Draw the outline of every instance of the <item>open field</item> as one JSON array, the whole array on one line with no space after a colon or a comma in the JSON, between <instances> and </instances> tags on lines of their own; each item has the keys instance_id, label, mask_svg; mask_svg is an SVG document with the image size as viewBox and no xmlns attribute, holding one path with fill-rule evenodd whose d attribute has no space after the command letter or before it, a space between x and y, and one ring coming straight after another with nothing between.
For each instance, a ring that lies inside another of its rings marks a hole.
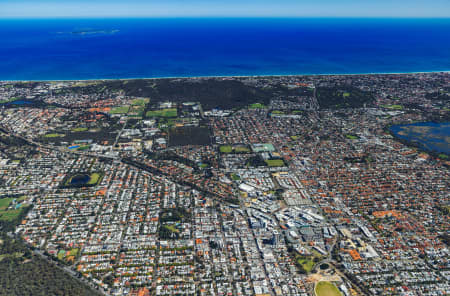
<instances>
[{"instance_id":1,"label":"open field","mask_svg":"<svg viewBox=\"0 0 450 296\"><path fill-rule=\"evenodd\" d=\"M119 106L121 107L116 107L111 109L109 113L112 114L124 114L128 113L129 107L130 106Z\"/></svg>"},{"instance_id":2,"label":"open field","mask_svg":"<svg viewBox=\"0 0 450 296\"><path fill-rule=\"evenodd\" d=\"M93 185L98 183L101 177L101 174L99 173L94 173L90 175L90 178L88 182L86 183L89 185Z\"/></svg>"},{"instance_id":3,"label":"open field","mask_svg":"<svg viewBox=\"0 0 450 296\"><path fill-rule=\"evenodd\" d=\"M57 258L60 260L63 260L65 256L65 252L66 253L64 250L60 250L57 254Z\"/></svg>"},{"instance_id":4,"label":"open field","mask_svg":"<svg viewBox=\"0 0 450 296\"><path fill-rule=\"evenodd\" d=\"M72 132L81 132L88 131L88 128L84 127L80 127L72 129Z\"/></svg>"},{"instance_id":5,"label":"open field","mask_svg":"<svg viewBox=\"0 0 450 296\"><path fill-rule=\"evenodd\" d=\"M163 225L163 227L164 227L171 231L172 232L177 233L180 231L173 225Z\"/></svg>"},{"instance_id":6,"label":"open field","mask_svg":"<svg viewBox=\"0 0 450 296\"><path fill-rule=\"evenodd\" d=\"M169 108L165 109L148 111L147 110L146 117L166 117L164 118L173 117L177 117L177 109L175 108Z\"/></svg>"},{"instance_id":7,"label":"open field","mask_svg":"<svg viewBox=\"0 0 450 296\"><path fill-rule=\"evenodd\" d=\"M90 145L84 145L77 148L78 151L88 150L90 147Z\"/></svg>"},{"instance_id":8,"label":"open field","mask_svg":"<svg viewBox=\"0 0 450 296\"><path fill-rule=\"evenodd\" d=\"M231 153L233 150L231 145L223 145L219 147L219 151L222 153Z\"/></svg>"},{"instance_id":9,"label":"open field","mask_svg":"<svg viewBox=\"0 0 450 296\"><path fill-rule=\"evenodd\" d=\"M15 199L11 198L3 198L1 199L0 200L0 210L3 210L7 208L11 202L12 201Z\"/></svg>"},{"instance_id":10,"label":"open field","mask_svg":"<svg viewBox=\"0 0 450 296\"><path fill-rule=\"evenodd\" d=\"M17 218L20 214L22 210L23 209L14 209L16 210L0 211L0 221L5 221L9 222L12 221Z\"/></svg>"},{"instance_id":11,"label":"open field","mask_svg":"<svg viewBox=\"0 0 450 296\"><path fill-rule=\"evenodd\" d=\"M355 135L350 134L346 134L345 137L348 139L354 140L359 139L359 137Z\"/></svg>"},{"instance_id":12,"label":"open field","mask_svg":"<svg viewBox=\"0 0 450 296\"><path fill-rule=\"evenodd\" d=\"M142 107L146 105L149 101L148 97L143 99L136 99L132 100L131 104L134 106L142 106Z\"/></svg>"},{"instance_id":13,"label":"open field","mask_svg":"<svg viewBox=\"0 0 450 296\"><path fill-rule=\"evenodd\" d=\"M248 147L244 145L223 145L219 147L219 151L222 153L238 153L236 154L243 153L250 153L251 151L252 150Z\"/></svg>"},{"instance_id":14,"label":"open field","mask_svg":"<svg viewBox=\"0 0 450 296\"><path fill-rule=\"evenodd\" d=\"M245 146L234 146L233 148L236 153L248 153L252 151L247 147Z\"/></svg>"},{"instance_id":15,"label":"open field","mask_svg":"<svg viewBox=\"0 0 450 296\"><path fill-rule=\"evenodd\" d=\"M315 295L318 296L342 296L342 294L337 287L333 284L329 282L323 281L317 283L314 290L315 290Z\"/></svg>"},{"instance_id":16,"label":"open field","mask_svg":"<svg viewBox=\"0 0 450 296\"><path fill-rule=\"evenodd\" d=\"M249 105L249 109L263 109L267 107L263 104L259 103L254 103Z\"/></svg>"},{"instance_id":17,"label":"open field","mask_svg":"<svg viewBox=\"0 0 450 296\"><path fill-rule=\"evenodd\" d=\"M64 134L56 133L52 133L44 135L45 138L55 138L62 137L66 136Z\"/></svg>"},{"instance_id":18,"label":"open field","mask_svg":"<svg viewBox=\"0 0 450 296\"><path fill-rule=\"evenodd\" d=\"M232 180L236 181L240 180L240 177L237 175L233 173L231 176Z\"/></svg>"},{"instance_id":19,"label":"open field","mask_svg":"<svg viewBox=\"0 0 450 296\"><path fill-rule=\"evenodd\" d=\"M269 160L265 160L266 164L270 167L280 167L285 166L285 164L283 160L281 159L267 159Z\"/></svg>"},{"instance_id":20,"label":"open field","mask_svg":"<svg viewBox=\"0 0 450 296\"><path fill-rule=\"evenodd\" d=\"M144 113L146 107L137 105L135 106L130 107L129 112L128 110L128 115L131 116L138 117L142 117Z\"/></svg>"},{"instance_id":21,"label":"open field","mask_svg":"<svg viewBox=\"0 0 450 296\"><path fill-rule=\"evenodd\" d=\"M315 263L314 264L313 257L309 257L297 256L296 261L297 263L301 265L306 273L310 273L311 272L313 268Z\"/></svg>"},{"instance_id":22,"label":"open field","mask_svg":"<svg viewBox=\"0 0 450 296\"><path fill-rule=\"evenodd\" d=\"M79 249L77 248L73 248L75 249L71 249L69 253L69 256L76 256L78 253Z\"/></svg>"},{"instance_id":23,"label":"open field","mask_svg":"<svg viewBox=\"0 0 450 296\"><path fill-rule=\"evenodd\" d=\"M403 106L401 105L381 105L381 107L393 110L403 110Z\"/></svg>"}]
</instances>

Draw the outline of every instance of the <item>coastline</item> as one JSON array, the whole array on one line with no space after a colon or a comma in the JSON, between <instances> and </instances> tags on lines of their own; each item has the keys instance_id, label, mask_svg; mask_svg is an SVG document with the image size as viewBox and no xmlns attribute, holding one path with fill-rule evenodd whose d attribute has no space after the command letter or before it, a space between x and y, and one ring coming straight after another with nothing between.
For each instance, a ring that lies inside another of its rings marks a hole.
<instances>
[{"instance_id":1,"label":"coastline","mask_svg":"<svg viewBox=\"0 0 450 296\"><path fill-rule=\"evenodd\" d=\"M220 78L259 78L282 77L292 77L315 76L347 76L392 75L404 75L427 74L442 74L446 73L449 74L450 70L446 70L438 71L430 70L432 71L423 71L401 72L378 72L356 73L327 73L317 74L319 73L307 74L302 73L298 74L273 74L251 75L222 75L188 76L168 76L146 77L115 78L111 78L73 79L39 79L37 80L33 79L29 80L23 79L1 79L0 77L0 82L60 82L83 81L114 81L118 80L122 81L133 80L148 80L171 79L197 79Z\"/></svg>"}]
</instances>

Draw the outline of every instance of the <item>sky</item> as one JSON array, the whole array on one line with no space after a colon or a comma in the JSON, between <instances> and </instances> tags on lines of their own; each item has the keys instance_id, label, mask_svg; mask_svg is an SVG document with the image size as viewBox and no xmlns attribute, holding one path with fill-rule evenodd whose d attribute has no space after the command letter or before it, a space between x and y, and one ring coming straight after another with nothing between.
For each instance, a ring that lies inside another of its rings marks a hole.
<instances>
[{"instance_id":1,"label":"sky","mask_svg":"<svg viewBox=\"0 0 450 296\"><path fill-rule=\"evenodd\" d=\"M0 18L19 18L88 17L437 17L450 18L450 0L0 0Z\"/></svg>"}]
</instances>

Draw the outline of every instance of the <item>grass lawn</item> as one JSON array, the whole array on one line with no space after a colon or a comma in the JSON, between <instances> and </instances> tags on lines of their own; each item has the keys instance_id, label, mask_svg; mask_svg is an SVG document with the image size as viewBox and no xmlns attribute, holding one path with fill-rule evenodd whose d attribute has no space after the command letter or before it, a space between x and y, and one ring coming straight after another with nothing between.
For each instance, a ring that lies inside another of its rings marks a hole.
<instances>
[{"instance_id":1,"label":"grass lawn","mask_svg":"<svg viewBox=\"0 0 450 296\"><path fill-rule=\"evenodd\" d=\"M129 109L128 116L128 117L141 119L144 114L145 110L145 107L143 106L133 106Z\"/></svg>"},{"instance_id":2,"label":"grass lawn","mask_svg":"<svg viewBox=\"0 0 450 296\"><path fill-rule=\"evenodd\" d=\"M87 150L90 148L90 145L84 145L79 147L76 149L80 151Z\"/></svg>"},{"instance_id":3,"label":"grass lawn","mask_svg":"<svg viewBox=\"0 0 450 296\"><path fill-rule=\"evenodd\" d=\"M248 153L252 151L247 147L245 146L236 146L234 147L233 147L235 152L238 153Z\"/></svg>"},{"instance_id":4,"label":"grass lawn","mask_svg":"<svg viewBox=\"0 0 450 296\"><path fill-rule=\"evenodd\" d=\"M20 99L21 98L15 97L13 97L8 99L2 100L0 100L0 104L6 103L10 103Z\"/></svg>"},{"instance_id":5,"label":"grass lawn","mask_svg":"<svg viewBox=\"0 0 450 296\"><path fill-rule=\"evenodd\" d=\"M66 136L64 134L56 133L49 133L51 134L47 134L43 137L48 138L53 138L62 137Z\"/></svg>"},{"instance_id":6,"label":"grass lawn","mask_svg":"<svg viewBox=\"0 0 450 296\"><path fill-rule=\"evenodd\" d=\"M449 158L449 156L445 154L442 153L438 155L439 158L444 160L448 160Z\"/></svg>"},{"instance_id":7,"label":"grass lawn","mask_svg":"<svg viewBox=\"0 0 450 296\"><path fill-rule=\"evenodd\" d=\"M222 153L231 153L233 149L231 145L223 145L219 147L219 151Z\"/></svg>"},{"instance_id":8,"label":"grass lawn","mask_svg":"<svg viewBox=\"0 0 450 296\"><path fill-rule=\"evenodd\" d=\"M316 296L342 296L342 294L337 287L333 284L329 282L323 281L318 282L315 287L315 292Z\"/></svg>"},{"instance_id":9,"label":"grass lawn","mask_svg":"<svg viewBox=\"0 0 450 296\"><path fill-rule=\"evenodd\" d=\"M16 199L18 200L16 201L20 202L26 199L28 197L24 196L22 196Z\"/></svg>"},{"instance_id":10,"label":"grass lawn","mask_svg":"<svg viewBox=\"0 0 450 296\"><path fill-rule=\"evenodd\" d=\"M4 198L0 199L0 210L4 210L8 207L12 200L15 200L12 198Z\"/></svg>"},{"instance_id":11,"label":"grass lawn","mask_svg":"<svg viewBox=\"0 0 450 296\"><path fill-rule=\"evenodd\" d=\"M281 159L268 159L270 160L265 160L266 164L270 167L280 167L285 166L285 164L283 160Z\"/></svg>"},{"instance_id":12,"label":"grass lawn","mask_svg":"<svg viewBox=\"0 0 450 296\"><path fill-rule=\"evenodd\" d=\"M344 99L345 97L349 97L350 95L350 93L346 92L344 92L343 95Z\"/></svg>"},{"instance_id":13,"label":"grass lawn","mask_svg":"<svg viewBox=\"0 0 450 296\"><path fill-rule=\"evenodd\" d=\"M136 99L132 100L131 104L134 106L142 106L142 107L146 105L149 101L148 97L143 99Z\"/></svg>"},{"instance_id":14,"label":"grass lawn","mask_svg":"<svg viewBox=\"0 0 450 296\"><path fill-rule=\"evenodd\" d=\"M17 210L0 211L0 221L12 221L16 219L19 215L21 213L22 209L15 209Z\"/></svg>"},{"instance_id":15,"label":"grass lawn","mask_svg":"<svg viewBox=\"0 0 450 296\"><path fill-rule=\"evenodd\" d=\"M63 260L65 256L66 252L67 251L61 250L57 253L57 257L59 260Z\"/></svg>"},{"instance_id":16,"label":"grass lawn","mask_svg":"<svg viewBox=\"0 0 450 296\"><path fill-rule=\"evenodd\" d=\"M267 107L263 104L259 103L256 103L249 105L249 109L263 109Z\"/></svg>"},{"instance_id":17,"label":"grass lawn","mask_svg":"<svg viewBox=\"0 0 450 296\"><path fill-rule=\"evenodd\" d=\"M346 134L345 137L348 139L355 140L360 138L355 135L350 134Z\"/></svg>"},{"instance_id":18,"label":"grass lawn","mask_svg":"<svg viewBox=\"0 0 450 296\"><path fill-rule=\"evenodd\" d=\"M286 113L283 111L278 110L274 110L270 113L279 115L283 115Z\"/></svg>"},{"instance_id":19,"label":"grass lawn","mask_svg":"<svg viewBox=\"0 0 450 296\"><path fill-rule=\"evenodd\" d=\"M177 109L175 108L168 108L166 109L165 109L149 111L146 113L146 117L167 117L165 118L172 117L177 117Z\"/></svg>"},{"instance_id":20,"label":"grass lawn","mask_svg":"<svg viewBox=\"0 0 450 296\"><path fill-rule=\"evenodd\" d=\"M69 253L69 256L76 256L77 255L79 250L77 249L79 248L73 248L75 249L71 249Z\"/></svg>"},{"instance_id":21,"label":"grass lawn","mask_svg":"<svg viewBox=\"0 0 450 296\"><path fill-rule=\"evenodd\" d=\"M228 145L223 145L219 147L219 151L222 153L247 153L251 152L250 148L246 146L238 145L234 146Z\"/></svg>"},{"instance_id":22,"label":"grass lawn","mask_svg":"<svg viewBox=\"0 0 450 296\"><path fill-rule=\"evenodd\" d=\"M163 225L163 227L164 227L170 231L174 233L179 233L179 230L177 229L176 228L174 225Z\"/></svg>"},{"instance_id":23,"label":"grass lawn","mask_svg":"<svg viewBox=\"0 0 450 296\"><path fill-rule=\"evenodd\" d=\"M84 127L80 127L72 129L72 132L83 132L88 130L88 128Z\"/></svg>"},{"instance_id":24,"label":"grass lawn","mask_svg":"<svg viewBox=\"0 0 450 296\"><path fill-rule=\"evenodd\" d=\"M232 180L236 181L240 180L240 177L237 175L233 173L231 176Z\"/></svg>"},{"instance_id":25,"label":"grass lawn","mask_svg":"<svg viewBox=\"0 0 450 296\"><path fill-rule=\"evenodd\" d=\"M124 114L128 113L129 107L130 106L119 106L121 107L116 107L111 109L109 112L111 114Z\"/></svg>"},{"instance_id":26,"label":"grass lawn","mask_svg":"<svg viewBox=\"0 0 450 296\"><path fill-rule=\"evenodd\" d=\"M134 106L130 107L130 108L128 112L128 114L139 114L141 116L143 115L145 108L144 106Z\"/></svg>"},{"instance_id":27,"label":"grass lawn","mask_svg":"<svg viewBox=\"0 0 450 296\"><path fill-rule=\"evenodd\" d=\"M97 184L99 182L102 175L99 173L92 173L90 176L90 178L88 182L86 183L89 185Z\"/></svg>"},{"instance_id":28,"label":"grass lawn","mask_svg":"<svg viewBox=\"0 0 450 296\"><path fill-rule=\"evenodd\" d=\"M394 110L403 110L403 106L401 105L381 105L381 107Z\"/></svg>"},{"instance_id":29,"label":"grass lawn","mask_svg":"<svg viewBox=\"0 0 450 296\"><path fill-rule=\"evenodd\" d=\"M297 262L302 265L304 270L308 273L313 269L315 263L314 262L312 257L306 257L298 256L296 259Z\"/></svg>"}]
</instances>

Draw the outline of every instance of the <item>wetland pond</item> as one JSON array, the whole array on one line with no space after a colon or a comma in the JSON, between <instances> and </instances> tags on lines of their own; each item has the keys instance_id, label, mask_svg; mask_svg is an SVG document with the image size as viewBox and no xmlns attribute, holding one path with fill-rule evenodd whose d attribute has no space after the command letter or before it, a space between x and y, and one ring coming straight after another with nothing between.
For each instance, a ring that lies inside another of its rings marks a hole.
<instances>
[{"instance_id":1,"label":"wetland pond","mask_svg":"<svg viewBox=\"0 0 450 296\"><path fill-rule=\"evenodd\" d=\"M450 122L437 123L431 122L421 122L410 124L394 125L390 127L390 131L397 137L399 138L415 144L424 150L433 151L450 155Z\"/></svg>"}]
</instances>

